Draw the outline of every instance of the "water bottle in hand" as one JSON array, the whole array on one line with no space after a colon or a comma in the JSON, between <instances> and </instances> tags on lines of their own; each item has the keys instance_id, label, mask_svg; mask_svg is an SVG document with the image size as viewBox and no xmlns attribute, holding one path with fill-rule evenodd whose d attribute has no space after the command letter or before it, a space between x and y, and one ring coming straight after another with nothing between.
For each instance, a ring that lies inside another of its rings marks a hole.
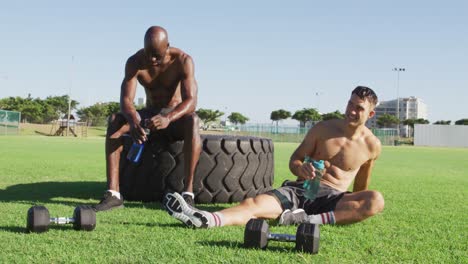
<instances>
[{"instance_id":1,"label":"water bottle in hand","mask_svg":"<svg viewBox=\"0 0 468 264\"><path fill-rule=\"evenodd\" d=\"M136 142L134 142L131 147L127 155L127 159L134 163L138 163L140 159L143 152L144 146L145 146L145 142L144 142L140 144ZM149 129L145 129L146 136L147 135L149 134Z\"/></svg>"},{"instance_id":2,"label":"water bottle in hand","mask_svg":"<svg viewBox=\"0 0 468 264\"><path fill-rule=\"evenodd\" d=\"M322 160L317 161L310 158L310 157L306 156L304 160L304 163L312 163L312 164L315 169L315 173L316 177L312 179L308 179L304 182L303 187L305 189L304 194L305 198L309 200L314 200L316 197L319 190L320 185L320 181L323 175L324 171L324 161Z\"/></svg>"}]
</instances>

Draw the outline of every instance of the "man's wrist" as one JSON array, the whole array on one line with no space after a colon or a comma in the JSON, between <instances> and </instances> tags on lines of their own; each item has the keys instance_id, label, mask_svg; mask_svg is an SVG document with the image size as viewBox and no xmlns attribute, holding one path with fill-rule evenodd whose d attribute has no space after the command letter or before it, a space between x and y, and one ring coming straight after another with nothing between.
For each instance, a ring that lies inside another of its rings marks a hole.
<instances>
[{"instance_id":1,"label":"man's wrist","mask_svg":"<svg viewBox=\"0 0 468 264\"><path fill-rule=\"evenodd\" d=\"M172 120L172 116L170 113L165 116L167 119L169 123L171 123L173 119Z\"/></svg>"},{"instance_id":2,"label":"man's wrist","mask_svg":"<svg viewBox=\"0 0 468 264\"><path fill-rule=\"evenodd\" d=\"M140 123L140 121L136 118L130 118L127 120L129 125L132 127L136 126L135 125Z\"/></svg>"}]
</instances>

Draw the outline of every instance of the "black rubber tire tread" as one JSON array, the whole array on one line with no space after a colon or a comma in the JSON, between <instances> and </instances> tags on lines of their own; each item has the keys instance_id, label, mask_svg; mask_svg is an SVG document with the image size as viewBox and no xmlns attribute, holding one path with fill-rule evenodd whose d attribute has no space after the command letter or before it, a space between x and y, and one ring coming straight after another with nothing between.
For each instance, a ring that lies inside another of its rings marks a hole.
<instances>
[{"instance_id":1,"label":"black rubber tire tread","mask_svg":"<svg viewBox=\"0 0 468 264\"><path fill-rule=\"evenodd\" d=\"M246 136L214 135L201 135L202 141L202 150L195 174L193 185L196 203L228 203L239 202L248 197L253 197L272 189L274 175L273 144L272 139ZM120 190L125 200L154 201L161 200L165 193L173 191L182 192L184 188L184 164L183 141L177 141L169 144L161 142L163 140L153 140L145 146L140 163L136 164L130 162L125 158L132 143L129 138L124 138L124 149L122 153L120 165Z\"/></svg>"}]
</instances>

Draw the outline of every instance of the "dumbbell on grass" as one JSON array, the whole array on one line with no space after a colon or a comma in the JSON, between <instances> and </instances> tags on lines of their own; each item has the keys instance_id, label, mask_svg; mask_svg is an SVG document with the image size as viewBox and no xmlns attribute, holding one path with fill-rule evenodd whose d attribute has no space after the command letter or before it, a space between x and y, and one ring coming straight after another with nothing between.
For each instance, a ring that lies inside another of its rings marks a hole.
<instances>
[{"instance_id":1,"label":"dumbbell on grass","mask_svg":"<svg viewBox=\"0 0 468 264\"><path fill-rule=\"evenodd\" d=\"M270 233L268 225L265 220L257 219L250 219L247 224L244 235L244 246L248 248L257 248L266 249L269 240L291 242L296 242L296 250L307 252L315 255L319 249L319 241L320 235L319 230L319 226L315 224L305 223L300 224L295 235Z\"/></svg>"},{"instance_id":2,"label":"dumbbell on grass","mask_svg":"<svg viewBox=\"0 0 468 264\"><path fill-rule=\"evenodd\" d=\"M82 205L75 208L72 218L64 217L50 218L49 212L47 208L43 206L34 206L29 209L27 215L27 230L30 232L34 232L38 233L47 231L50 223L61 224L67 224L72 223L75 230L80 230L91 231L95 229L96 223L96 214L94 210L90 206L86 206Z\"/></svg>"}]
</instances>

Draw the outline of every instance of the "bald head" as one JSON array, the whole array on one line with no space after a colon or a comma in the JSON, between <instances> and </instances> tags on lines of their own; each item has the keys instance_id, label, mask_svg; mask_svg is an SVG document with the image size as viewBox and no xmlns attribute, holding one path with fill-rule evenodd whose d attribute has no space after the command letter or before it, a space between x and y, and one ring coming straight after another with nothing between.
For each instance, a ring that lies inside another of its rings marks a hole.
<instances>
[{"instance_id":1,"label":"bald head","mask_svg":"<svg viewBox=\"0 0 468 264\"><path fill-rule=\"evenodd\" d=\"M146 31L144 39L144 51L147 57L153 65L157 66L162 64L169 48L168 36L167 32L164 28L157 26L152 26Z\"/></svg>"},{"instance_id":2,"label":"bald head","mask_svg":"<svg viewBox=\"0 0 468 264\"><path fill-rule=\"evenodd\" d=\"M167 31L163 28L159 26L152 26L147 30L145 34L144 41L145 47L150 46L156 48L159 46L163 46L165 48L167 47L168 41L168 36Z\"/></svg>"}]
</instances>

